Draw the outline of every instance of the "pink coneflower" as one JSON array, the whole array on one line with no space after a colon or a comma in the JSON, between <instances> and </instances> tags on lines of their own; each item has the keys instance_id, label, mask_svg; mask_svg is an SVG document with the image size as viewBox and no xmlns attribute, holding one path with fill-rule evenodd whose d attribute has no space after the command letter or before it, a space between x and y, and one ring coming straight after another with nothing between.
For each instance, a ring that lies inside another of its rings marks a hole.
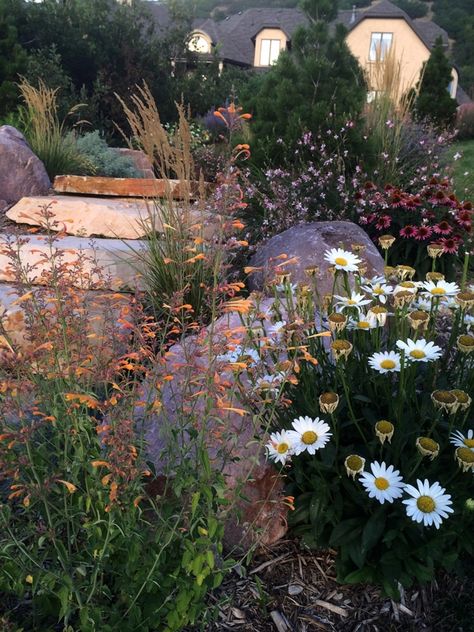
<instances>
[{"instance_id":1,"label":"pink coneflower","mask_svg":"<svg viewBox=\"0 0 474 632\"><path fill-rule=\"evenodd\" d=\"M465 202L464 201L462 208L463 210L472 211L473 207L472 203L469 201Z\"/></svg>"},{"instance_id":2,"label":"pink coneflower","mask_svg":"<svg viewBox=\"0 0 474 632\"><path fill-rule=\"evenodd\" d=\"M437 224L433 227L434 232L441 235L450 235L452 232L452 228L448 221L447 220L443 220Z\"/></svg>"},{"instance_id":3,"label":"pink coneflower","mask_svg":"<svg viewBox=\"0 0 474 632\"><path fill-rule=\"evenodd\" d=\"M390 202L391 206L395 208L399 207L403 204L404 200L403 196L399 191L395 191L392 196Z\"/></svg>"},{"instance_id":4,"label":"pink coneflower","mask_svg":"<svg viewBox=\"0 0 474 632\"><path fill-rule=\"evenodd\" d=\"M386 184L384 188L384 191L387 193L389 193L393 191L394 190L394 186L390 184Z\"/></svg>"},{"instance_id":5,"label":"pink coneflower","mask_svg":"<svg viewBox=\"0 0 474 632\"><path fill-rule=\"evenodd\" d=\"M455 254L457 253L459 247L459 243L457 239L450 237L452 238L443 238L439 239L439 243L443 246L443 251L444 253Z\"/></svg>"},{"instance_id":6,"label":"pink coneflower","mask_svg":"<svg viewBox=\"0 0 474 632\"><path fill-rule=\"evenodd\" d=\"M413 197L408 197L404 199L403 204L405 208L409 210L411 209L415 209L417 206Z\"/></svg>"},{"instance_id":7,"label":"pink coneflower","mask_svg":"<svg viewBox=\"0 0 474 632\"><path fill-rule=\"evenodd\" d=\"M382 215L378 220L376 224L376 229L381 230L386 229L390 227L392 220L392 218L388 215Z\"/></svg>"},{"instance_id":8,"label":"pink coneflower","mask_svg":"<svg viewBox=\"0 0 474 632\"><path fill-rule=\"evenodd\" d=\"M462 210L457 213L456 218L455 218L457 223L462 227L469 231L472 225L472 214L473 213L468 210Z\"/></svg>"},{"instance_id":9,"label":"pink coneflower","mask_svg":"<svg viewBox=\"0 0 474 632\"><path fill-rule=\"evenodd\" d=\"M444 192L440 190L438 190L431 196L430 201L432 203L438 205L444 205L449 201Z\"/></svg>"},{"instance_id":10,"label":"pink coneflower","mask_svg":"<svg viewBox=\"0 0 474 632\"><path fill-rule=\"evenodd\" d=\"M421 226L416 229L416 232L414 236L416 240L424 240L430 237L433 231L432 227L426 226Z\"/></svg>"},{"instance_id":11,"label":"pink coneflower","mask_svg":"<svg viewBox=\"0 0 474 632\"><path fill-rule=\"evenodd\" d=\"M415 236L417 231L417 230L414 226L410 225L407 225L401 229L400 232L400 236L404 237L405 238L410 238Z\"/></svg>"}]
</instances>

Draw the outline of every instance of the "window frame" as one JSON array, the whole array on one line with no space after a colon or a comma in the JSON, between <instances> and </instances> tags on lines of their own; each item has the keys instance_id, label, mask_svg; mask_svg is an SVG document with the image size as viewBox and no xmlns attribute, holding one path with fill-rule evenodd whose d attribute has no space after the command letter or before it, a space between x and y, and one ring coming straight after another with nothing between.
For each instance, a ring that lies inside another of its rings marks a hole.
<instances>
[{"instance_id":1,"label":"window frame","mask_svg":"<svg viewBox=\"0 0 474 632\"><path fill-rule=\"evenodd\" d=\"M379 31L375 32L371 32L370 42L369 47L369 54L368 58L369 62L383 61L387 53L393 45L393 32L382 32ZM389 42L388 46L384 46L384 38L389 37ZM380 36L378 42L374 45L374 36ZM380 55L378 58L377 51L377 45L380 49Z\"/></svg>"},{"instance_id":2,"label":"window frame","mask_svg":"<svg viewBox=\"0 0 474 632\"><path fill-rule=\"evenodd\" d=\"M271 66L275 64L282 50L282 43L280 39L272 38L262 38L260 41L260 46L259 65L263 67L267 67ZM264 64L263 59L264 43L269 42L268 50L268 54L265 55L266 59ZM276 56L274 56L274 50L272 53L272 49L274 44L278 44L278 48Z\"/></svg>"}]
</instances>

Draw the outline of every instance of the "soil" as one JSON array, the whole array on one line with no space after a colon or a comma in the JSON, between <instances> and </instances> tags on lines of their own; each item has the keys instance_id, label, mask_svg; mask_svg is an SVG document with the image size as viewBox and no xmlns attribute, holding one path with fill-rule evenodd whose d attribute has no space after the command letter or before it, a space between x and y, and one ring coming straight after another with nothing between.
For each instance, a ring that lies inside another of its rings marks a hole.
<instances>
[{"instance_id":1,"label":"soil","mask_svg":"<svg viewBox=\"0 0 474 632\"><path fill-rule=\"evenodd\" d=\"M404 591L398 604L383 595L373 586L339 585L335 578L335 551L316 552L308 550L294 540L288 540L256 557L246 571L234 572L212 596L209 605L215 616L215 623L207 623L204 628L208 632L231 630L238 632L310 632L314 631L347 632L474 632L472 577L442 574L429 585Z\"/></svg>"}]
</instances>

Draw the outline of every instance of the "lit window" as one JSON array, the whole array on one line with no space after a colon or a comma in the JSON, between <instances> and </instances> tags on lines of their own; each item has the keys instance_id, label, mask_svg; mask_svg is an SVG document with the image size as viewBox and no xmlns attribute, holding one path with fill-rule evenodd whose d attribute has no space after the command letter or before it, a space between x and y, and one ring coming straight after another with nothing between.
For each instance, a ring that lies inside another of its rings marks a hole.
<instances>
[{"instance_id":1,"label":"lit window","mask_svg":"<svg viewBox=\"0 0 474 632\"><path fill-rule=\"evenodd\" d=\"M188 49L193 52L202 53L211 53L211 48L209 42L204 36L199 34L194 34L190 39L188 43Z\"/></svg>"},{"instance_id":2,"label":"lit window","mask_svg":"<svg viewBox=\"0 0 474 632\"><path fill-rule=\"evenodd\" d=\"M389 50L392 43L393 33L378 33L372 33L369 54L369 60L372 61L383 60Z\"/></svg>"},{"instance_id":3,"label":"lit window","mask_svg":"<svg viewBox=\"0 0 474 632\"><path fill-rule=\"evenodd\" d=\"M277 39L261 39L260 62L260 66L269 66L273 64L277 61L280 51L281 42Z\"/></svg>"}]
</instances>

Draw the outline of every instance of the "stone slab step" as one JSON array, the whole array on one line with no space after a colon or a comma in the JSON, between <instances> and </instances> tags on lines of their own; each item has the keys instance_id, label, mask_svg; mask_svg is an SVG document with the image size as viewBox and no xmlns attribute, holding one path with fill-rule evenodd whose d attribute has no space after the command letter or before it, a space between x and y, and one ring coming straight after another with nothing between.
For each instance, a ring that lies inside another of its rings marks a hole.
<instances>
[{"instance_id":1,"label":"stone slab step","mask_svg":"<svg viewBox=\"0 0 474 632\"><path fill-rule=\"evenodd\" d=\"M186 186L177 180L166 180L146 178L112 178L106 177L61 175L55 178L53 187L55 192L118 197L159 198L165 198L170 197L176 200L182 200L188 195ZM199 182L195 181L190 183L191 199L199 195Z\"/></svg>"},{"instance_id":2,"label":"stone slab step","mask_svg":"<svg viewBox=\"0 0 474 632\"><path fill-rule=\"evenodd\" d=\"M100 239L92 239L71 236L55 238L52 242L50 237L43 235L18 235L12 236L0 235L0 281L12 283L17 281L12 264L12 254L17 253L25 279L36 285L50 285L52 267L63 269L69 275L67 278L73 286L86 290L91 289L100 289L133 291L144 288L139 272L140 262L138 253L146 247L146 242L138 240ZM54 267L51 262L52 256L55 260Z\"/></svg>"},{"instance_id":3,"label":"stone slab step","mask_svg":"<svg viewBox=\"0 0 474 632\"><path fill-rule=\"evenodd\" d=\"M32 300L38 299L52 309L55 303L55 294L53 290L48 288L36 288L31 292L24 290L15 284L0 283L0 320L2 324L2 336L0 336L0 348L10 346L16 350L26 350L33 344L41 344L34 340L30 340L25 309L30 296ZM100 291L79 291L81 295L78 303L81 310L86 310L90 332L96 335L89 337L93 345L104 345L103 337L106 327L110 327L110 320L113 319L117 334L122 331L124 326L118 321L126 317L122 310L130 305L131 295ZM51 295L51 302L48 301Z\"/></svg>"},{"instance_id":4,"label":"stone slab step","mask_svg":"<svg viewBox=\"0 0 474 632\"><path fill-rule=\"evenodd\" d=\"M54 217L52 218L56 225L51 225L52 230L62 231L75 236L98 236L125 239L139 239L145 235L153 217L155 228L158 232L162 228L159 216L153 203L138 199L102 198L94 198L75 196L39 196L37 197L25 197L7 211L6 215L11 220L17 223L35 226L45 226L44 212L46 207Z\"/></svg>"}]
</instances>

